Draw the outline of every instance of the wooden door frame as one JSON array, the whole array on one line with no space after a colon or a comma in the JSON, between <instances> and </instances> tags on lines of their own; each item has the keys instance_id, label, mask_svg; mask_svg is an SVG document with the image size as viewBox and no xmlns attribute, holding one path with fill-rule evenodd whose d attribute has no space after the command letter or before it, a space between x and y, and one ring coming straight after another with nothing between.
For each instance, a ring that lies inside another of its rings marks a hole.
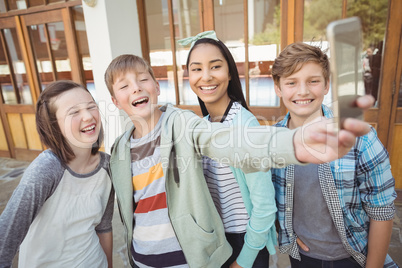
<instances>
[{"instance_id":1,"label":"wooden door frame","mask_svg":"<svg viewBox=\"0 0 402 268\"><path fill-rule=\"evenodd\" d=\"M72 80L80 84L85 84L85 76L78 49L78 42L75 33L75 29L71 7L62 8L38 13L29 14L20 16L24 36L26 40L30 40L29 33L27 30L27 26L55 22L62 22L64 27L64 32L67 45L67 53L70 60L71 72ZM32 45L31 42L26 48L30 64L30 68L35 71L34 80L37 96L39 96L41 89L39 78Z\"/></svg>"},{"instance_id":2,"label":"wooden door frame","mask_svg":"<svg viewBox=\"0 0 402 268\"><path fill-rule=\"evenodd\" d=\"M4 104L1 98L1 115L3 126L5 132L9 150L9 157L16 158L26 160L30 160L37 156L39 152L31 150L28 148L27 149L15 147L13 137L9 123L8 114L19 114L22 122L22 114L35 114L35 104L37 100L38 95L34 83L34 74L30 66L29 57L27 51L27 43L24 35L22 29L21 21L19 15L14 17L4 18L1 19L14 20L13 26L16 30L18 42L19 43L23 62L24 62L26 70L26 79L29 86L32 100L32 104ZM28 145L28 141L26 137L25 126L23 125L25 139L25 143Z\"/></svg>"},{"instance_id":3,"label":"wooden door frame","mask_svg":"<svg viewBox=\"0 0 402 268\"><path fill-rule=\"evenodd\" d=\"M399 41L400 35L394 33L402 33L402 24L399 12L402 8L402 2L398 0L389 0L388 9L387 26L385 34L385 43L380 84L378 107L369 109L364 116L365 121L373 125L377 130L378 136L384 145L389 149L389 140L393 134L389 133L391 121L387 120L379 120L386 118L391 118L392 102L394 89L397 84L396 77L397 68L394 55L398 55L399 49ZM303 32L304 0L281 0L281 24L282 48L293 42L303 41ZM342 0L342 18L346 18L347 4L347 0Z\"/></svg>"},{"instance_id":4,"label":"wooden door frame","mask_svg":"<svg viewBox=\"0 0 402 268\"><path fill-rule=\"evenodd\" d=\"M200 24L201 31L215 30L214 8L214 1L212 0L199 0Z\"/></svg>"},{"instance_id":5,"label":"wooden door frame","mask_svg":"<svg viewBox=\"0 0 402 268\"><path fill-rule=\"evenodd\" d=\"M401 127L402 125L402 107L398 107L398 101L402 96L400 96L400 92L402 81L402 23L399 18L400 14L396 14L396 10L402 10L402 1L394 1L390 6L390 21L387 29L390 34L394 33L392 41L396 42L392 48L396 54L392 54L392 59L396 60L395 68L393 69L390 78L393 80L389 81L392 90L388 93L389 101L384 105L389 105L390 109L389 114L389 120L383 120L388 122L388 131L386 147L390 154L391 160L391 164L395 165L397 163L397 170L401 170L401 163L396 161L391 157L401 157L395 154L396 146L395 140L396 130L396 126ZM393 174L396 181L396 186L402 186L402 178L400 172L397 172ZM397 188L397 201L402 202L402 188ZM399 37L396 33L400 32ZM385 111L383 116L386 116ZM379 118L382 118L380 114Z\"/></svg>"},{"instance_id":6,"label":"wooden door frame","mask_svg":"<svg viewBox=\"0 0 402 268\"><path fill-rule=\"evenodd\" d=\"M16 30L23 60L26 68L27 82L30 88L32 99L32 105L18 104L14 105L4 104L2 99L0 99L0 113L9 151L8 154L1 152L0 156L5 156L13 158L28 160L32 160L42 151L38 150L30 149L27 139L27 132L24 132L27 148L15 148L7 114L20 114L21 120L23 120L22 114L35 114L35 105L40 94L41 90L40 82L32 45L27 27L33 25L55 22L62 22L64 27L64 31L67 44L67 53L70 60L72 80L81 84L85 84L85 79L83 67L79 54L77 38L75 34L75 27L71 7L81 4L81 1L71 1L70 3L58 4L56 9L54 9L55 6L45 8L46 11L38 10L34 12L22 11L15 11L0 15L0 20L9 20ZM14 14L12 17L10 14Z\"/></svg>"},{"instance_id":7,"label":"wooden door frame","mask_svg":"<svg viewBox=\"0 0 402 268\"><path fill-rule=\"evenodd\" d=\"M143 58L150 62L149 53L149 41L148 36L145 0L136 0L139 20L141 44L142 50ZM200 31L215 30L214 7L214 0L198 0L199 6L200 27ZM286 109L281 100L279 107L269 107L249 106L250 110L261 118L267 123L271 123L275 121L286 113ZM287 9L283 9L281 17L281 48L285 42L288 42L285 37L289 31L286 27L282 27L282 24L288 25L287 20L289 17ZM192 110L199 115L201 115L201 111L199 105L176 105L181 108ZM304 20L302 16L298 15L296 20L292 19L293 26L295 24L297 29L303 29L299 22ZM293 9L304 5L301 4L303 0L291 0L296 3ZM179 96L178 95L178 87L176 87L176 102L178 103ZM287 1L281 0L281 9L285 6ZM170 25L170 33L174 32L173 25ZM171 9L170 0L167 0L169 9ZM246 0L244 0L244 7L247 11ZM250 91L246 90L246 99L247 97ZM175 77L175 84L177 84L177 78ZM174 48L173 42L170 47ZM245 32L249 29L245 28ZM297 31L300 35L300 30ZM174 56L176 54L172 52Z\"/></svg>"},{"instance_id":8,"label":"wooden door frame","mask_svg":"<svg viewBox=\"0 0 402 268\"><path fill-rule=\"evenodd\" d=\"M14 142L7 114L14 108L21 109L21 108L25 110L32 105L16 104L5 104L3 99L0 95L0 113L1 119L7 142L8 148L8 154L2 152L0 156L7 156L12 158L16 157L18 149L14 146ZM30 88L32 101L34 103L35 99L34 98L33 91L31 74L29 71L29 64L27 60L26 54L24 52L24 44L25 42L22 35L21 35L19 18L17 17L10 17L0 18L0 21L2 21L2 29L8 29L12 28L16 30L17 35L17 39L19 43L21 51L23 61L25 65L27 73L26 74L28 83ZM7 49L7 45L2 37L4 49ZM12 78L12 83L14 91L16 86ZM14 76L13 68L10 71L10 75ZM12 65L12 61L8 63Z\"/></svg>"},{"instance_id":9,"label":"wooden door frame","mask_svg":"<svg viewBox=\"0 0 402 268\"><path fill-rule=\"evenodd\" d=\"M402 107L398 107L398 102L399 98L402 98L399 94L400 94L400 89L402 82L402 33L400 36L399 48L398 59L398 63L397 65L395 78L393 83L392 102L391 108L390 125L388 136L387 148L391 153L393 141L394 124L402 124Z\"/></svg>"},{"instance_id":10,"label":"wooden door frame","mask_svg":"<svg viewBox=\"0 0 402 268\"><path fill-rule=\"evenodd\" d=\"M281 19L280 28L281 38L280 49L282 49L288 44L294 42L294 38L288 40L288 33L290 32L289 25L295 25L298 34L303 26L303 17L297 12L295 12L295 8L300 8L301 4L305 0L280 0L281 12ZM282 116L286 114L286 108L280 98L280 103L278 107L269 107L251 106L248 104L251 112L259 119L261 123L270 124L277 121ZM202 31L215 30L214 9L214 0L200 0L200 23ZM249 101L249 80L246 74L246 100ZM247 0L243 0L244 8L244 12L248 15ZM245 31L244 35L247 36L248 30L248 26L247 28L248 21L245 21ZM295 18L291 16L292 12L298 14ZM249 43L245 40L245 47ZM248 71L248 64L247 64L245 70ZM247 56L245 64L248 63L248 59ZM192 110L194 106L190 106ZM289 2L293 2L290 5Z\"/></svg>"},{"instance_id":11,"label":"wooden door frame","mask_svg":"<svg viewBox=\"0 0 402 268\"><path fill-rule=\"evenodd\" d=\"M379 88L380 88L378 108L374 108L378 113L376 122L378 123L377 132L378 130L378 136L384 145L386 145L388 150L391 149L388 142L389 134L391 130L391 117L393 93L395 89L397 73L397 63L394 56L399 54L399 48L400 36L402 32L402 22L400 18L400 10L402 10L402 1L398 0L389 0L388 13L388 18L385 37L384 51L383 58L381 75Z\"/></svg>"}]
</instances>

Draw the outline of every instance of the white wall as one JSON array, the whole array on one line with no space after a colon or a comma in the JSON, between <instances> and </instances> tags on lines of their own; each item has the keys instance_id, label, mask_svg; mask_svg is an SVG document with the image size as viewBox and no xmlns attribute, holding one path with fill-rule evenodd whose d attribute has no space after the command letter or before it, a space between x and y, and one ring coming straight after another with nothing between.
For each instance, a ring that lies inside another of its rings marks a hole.
<instances>
[{"instance_id":1,"label":"white wall","mask_svg":"<svg viewBox=\"0 0 402 268\"><path fill-rule=\"evenodd\" d=\"M102 118L105 134L105 148L106 152L110 152L110 147L112 146L115 139L130 123L124 113L117 110L111 100L109 92L104 82L104 74L110 62L116 57L122 54L133 54L142 56L139 26L137 8L135 0L96 0L96 6L90 7L83 2L83 7L87 34L90 54L92 62L93 72L97 99L102 114Z\"/></svg>"}]
</instances>

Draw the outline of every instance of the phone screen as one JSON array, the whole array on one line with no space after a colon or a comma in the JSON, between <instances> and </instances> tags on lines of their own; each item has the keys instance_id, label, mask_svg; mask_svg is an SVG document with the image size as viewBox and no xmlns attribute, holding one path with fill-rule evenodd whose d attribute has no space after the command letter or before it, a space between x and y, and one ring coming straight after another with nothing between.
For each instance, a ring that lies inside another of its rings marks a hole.
<instances>
[{"instance_id":1,"label":"phone screen","mask_svg":"<svg viewBox=\"0 0 402 268\"><path fill-rule=\"evenodd\" d=\"M355 102L357 97L364 94L363 70L362 59L362 36L360 19L356 17L331 22L327 28L327 36L330 48L330 66L332 75L331 79L334 116L338 120L340 128L341 120L347 117L362 118L363 113L361 109L356 107Z\"/></svg>"}]
</instances>

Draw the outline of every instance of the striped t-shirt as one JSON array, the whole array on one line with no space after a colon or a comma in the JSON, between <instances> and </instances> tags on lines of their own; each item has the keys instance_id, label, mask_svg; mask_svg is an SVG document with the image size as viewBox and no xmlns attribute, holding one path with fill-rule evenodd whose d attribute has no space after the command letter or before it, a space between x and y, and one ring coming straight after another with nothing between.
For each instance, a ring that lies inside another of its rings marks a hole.
<instances>
[{"instance_id":1,"label":"striped t-shirt","mask_svg":"<svg viewBox=\"0 0 402 268\"><path fill-rule=\"evenodd\" d=\"M169 218L166 199L165 179L161 165L160 146L161 124L162 116L155 128L147 135L139 139L135 139L131 138L131 163L135 205L134 218L135 223L133 233L132 253L135 264L140 267L170 267L181 268L188 267L180 245L177 239Z\"/></svg>"},{"instance_id":2,"label":"striped t-shirt","mask_svg":"<svg viewBox=\"0 0 402 268\"><path fill-rule=\"evenodd\" d=\"M239 186L229 166L221 164L203 155L204 174L213 200L223 222L224 228L226 233L245 233L249 217L244 204ZM227 125L231 125L234 117L242 108L241 104L235 102L231 102L228 107L222 119L221 123Z\"/></svg>"}]
</instances>

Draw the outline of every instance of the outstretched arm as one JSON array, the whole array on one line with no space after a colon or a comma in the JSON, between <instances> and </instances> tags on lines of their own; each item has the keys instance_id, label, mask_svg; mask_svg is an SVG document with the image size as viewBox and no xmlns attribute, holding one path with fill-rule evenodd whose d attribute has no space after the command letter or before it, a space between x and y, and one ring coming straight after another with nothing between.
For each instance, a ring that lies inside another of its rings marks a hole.
<instances>
[{"instance_id":1,"label":"outstretched arm","mask_svg":"<svg viewBox=\"0 0 402 268\"><path fill-rule=\"evenodd\" d=\"M368 133L370 129L369 125L363 121L349 118L344 121L344 129L340 131L338 136L334 132L333 124L330 120L319 118L309 124L294 130L269 126L249 127L228 127L218 123L210 123L188 111L178 110L171 116L166 126L167 130L172 130L174 142L183 142L184 138L189 148L195 148L198 154L210 157L215 161L241 169L246 173L261 171L265 172L272 168L283 168L288 165L293 164L330 162L341 157L347 153L355 143L355 138Z\"/></svg>"}]
</instances>

